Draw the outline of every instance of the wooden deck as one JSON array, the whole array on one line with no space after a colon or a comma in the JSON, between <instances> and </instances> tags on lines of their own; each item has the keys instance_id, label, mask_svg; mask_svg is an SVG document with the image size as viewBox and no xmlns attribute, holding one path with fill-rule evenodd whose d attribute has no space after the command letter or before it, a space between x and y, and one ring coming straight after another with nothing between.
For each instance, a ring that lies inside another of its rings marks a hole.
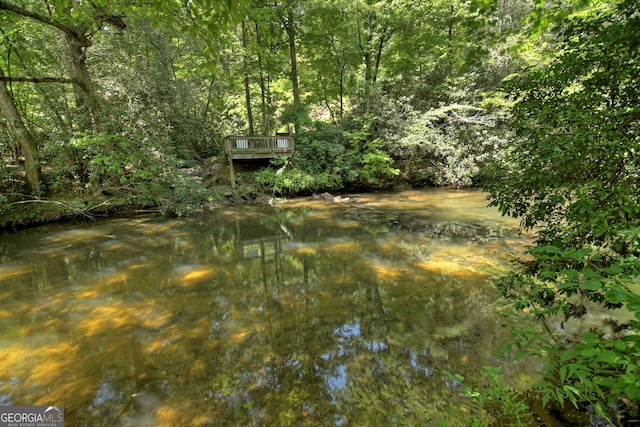
<instances>
[{"instance_id":1,"label":"wooden deck","mask_svg":"<svg viewBox=\"0 0 640 427\"><path fill-rule=\"evenodd\" d=\"M293 137L289 136L232 136L225 138L225 151L230 160L245 159L253 159L274 158L282 156L291 157L294 152L294 142Z\"/></svg>"}]
</instances>

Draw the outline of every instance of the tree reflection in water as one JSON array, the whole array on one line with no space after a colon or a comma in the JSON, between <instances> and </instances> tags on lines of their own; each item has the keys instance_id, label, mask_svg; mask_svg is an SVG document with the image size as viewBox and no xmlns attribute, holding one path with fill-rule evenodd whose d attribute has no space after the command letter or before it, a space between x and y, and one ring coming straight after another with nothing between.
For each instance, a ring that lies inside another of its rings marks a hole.
<instances>
[{"instance_id":1,"label":"tree reflection in water","mask_svg":"<svg viewBox=\"0 0 640 427\"><path fill-rule=\"evenodd\" d=\"M354 203L340 204L314 199L297 200L277 208L254 207L220 208L186 220L165 220L151 217L109 220L98 224L54 225L2 237L0 275L2 307L0 324L4 332L0 350L0 401L15 405L64 404L69 425L351 425L428 424L439 418L455 423L471 408L441 373L442 369L476 379L483 365L496 364L495 351L504 338L494 311L493 276L504 268L508 254L527 242L511 231L516 224L488 208L481 192L427 190L353 196ZM506 373L521 370L510 361L502 361Z\"/></svg>"}]
</instances>

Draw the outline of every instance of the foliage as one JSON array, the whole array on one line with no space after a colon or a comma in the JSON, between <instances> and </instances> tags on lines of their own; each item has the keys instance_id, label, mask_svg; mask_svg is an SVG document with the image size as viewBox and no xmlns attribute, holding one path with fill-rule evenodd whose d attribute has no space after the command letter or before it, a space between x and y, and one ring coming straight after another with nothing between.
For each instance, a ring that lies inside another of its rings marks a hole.
<instances>
[{"instance_id":1,"label":"foliage","mask_svg":"<svg viewBox=\"0 0 640 427\"><path fill-rule=\"evenodd\" d=\"M322 183L322 179L327 180L327 176L312 175L298 168L283 168L278 170L268 169L264 169L254 174L254 178L262 187L275 195L286 195L310 193L324 189Z\"/></svg>"},{"instance_id":2,"label":"foliage","mask_svg":"<svg viewBox=\"0 0 640 427\"><path fill-rule=\"evenodd\" d=\"M4 162L2 158L0 158L0 192L3 199L8 199L24 192L24 182L21 178L16 168Z\"/></svg>"},{"instance_id":3,"label":"foliage","mask_svg":"<svg viewBox=\"0 0 640 427\"><path fill-rule=\"evenodd\" d=\"M479 178L482 167L498 154L498 149L505 144L507 132L501 124L503 113L469 105L449 105L420 114L415 114L408 128L406 136L401 139L397 145L391 147L392 154L403 161L405 178L413 182L421 182L434 185L471 185Z\"/></svg>"},{"instance_id":4,"label":"foliage","mask_svg":"<svg viewBox=\"0 0 640 427\"><path fill-rule=\"evenodd\" d=\"M345 153L348 162L352 164L354 168L351 175L347 177L347 182L351 182L356 185L363 186L383 187L393 182L394 177L399 174L399 170L391 166L393 162L391 156L387 152L383 150L384 144L381 137L376 137L374 130L372 128L373 116L369 114L354 119L355 128L345 133L347 140L347 152Z\"/></svg>"},{"instance_id":5,"label":"foliage","mask_svg":"<svg viewBox=\"0 0 640 427\"><path fill-rule=\"evenodd\" d=\"M3 47L0 61L9 79L10 93L37 145L50 195L88 197L85 186L107 185L106 191L135 187L131 202L152 203L170 199L158 197L167 188L180 188L180 175L172 173L175 166L192 166L208 157L221 155L224 136L245 133L251 121L256 132L270 135L295 122L297 155L284 169L263 171L258 180L270 192L290 194L361 187L382 188L397 182L400 168L405 171L404 177L416 183L471 183L491 150L491 137L501 138L501 130L454 121L453 110L467 120L479 111L488 118L496 112L479 105L503 78L525 62L527 47L520 49L523 17L530 8L523 0L507 0L503 2L440 0L427 3L330 0L227 2L194 0L186 7L180 2L123 3L25 0L15 10L2 1L0 42ZM85 137L98 138L115 135L128 147L120 154L108 153L108 147L81 147L76 144ZM72 51L63 28L78 30L80 48ZM2 157L18 163L20 155L2 144ZM298 97L292 79L294 49L297 53ZM150 162L141 169L122 169L144 159ZM82 72L86 71L82 84L71 84ZM32 78L48 77L47 83L32 82ZM157 166L159 176L144 175ZM400 143L410 124L411 135ZM29 11L47 19L33 19Z\"/></svg>"},{"instance_id":6,"label":"foliage","mask_svg":"<svg viewBox=\"0 0 640 427\"><path fill-rule=\"evenodd\" d=\"M317 122L314 129L308 130L303 130L296 135L296 153L295 162L302 168L310 172L317 173L321 173L325 171L335 175L343 176L349 166L345 163L346 143L346 139L342 127Z\"/></svg>"},{"instance_id":7,"label":"foliage","mask_svg":"<svg viewBox=\"0 0 640 427\"><path fill-rule=\"evenodd\" d=\"M201 187L199 181L181 175L176 169L175 160L153 147L140 147L140 144L129 139L115 135L89 135L73 140L73 147L80 152L87 162L88 181L86 187L89 192L99 191L104 194L126 195L127 203L134 206L159 206L163 213L172 213L180 216L189 212L208 200L207 191Z\"/></svg>"},{"instance_id":8,"label":"foliage","mask_svg":"<svg viewBox=\"0 0 640 427\"><path fill-rule=\"evenodd\" d=\"M0 194L0 216L3 216L7 214L11 210L11 206L9 203L8 199L4 194Z\"/></svg>"},{"instance_id":9,"label":"foliage","mask_svg":"<svg viewBox=\"0 0 640 427\"><path fill-rule=\"evenodd\" d=\"M353 119L353 128L346 131L343 127L319 123L315 123L315 129L301 131L296 138L296 155L291 163L275 159L271 164L279 169L265 169L254 174L254 178L267 190L278 195L305 194L324 191L339 190L346 186L383 188L393 181L399 170L392 167L392 161L380 137L374 138L371 129L372 117L365 115L365 117Z\"/></svg>"},{"instance_id":10,"label":"foliage","mask_svg":"<svg viewBox=\"0 0 640 427\"><path fill-rule=\"evenodd\" d=\"M158 205L162 214L166 215L183 216L188 215L193 212L212 201L211 198L213 197L207 189L203 188L198 178L186 176L177 171L173 171L173 176L170 187L164 187L158 197Z\"/></svg>"},{"instance_id":11,"label":"foliage","mask_svg":"<svg viewBox=\"0 0 640 427\"><path fill-rule=\"evenodd\" d=\"M506 214L521 217L523 226L537 230L537 240L518 270L503 281L499 288L515 310L529 312L534 318L557 322L560 328L532 334L516 329L516 343L523 353L533 353L545 358L544 379L540 385L547 400L569 401L575 405L582 401L593 401L597 408L622 398L637 402L640 370L636 362L640 356L638 332L640 325L640 262L640 182L637 175L640 170L638 129L640 118L637 95L640 91L640 60L638 40L640 36L640 10L636 2L635 1L595 2L595 6L572 14L560 28L560 55L547 66L535 70L512 81L511 92L517 99L513 121L517 134L502 160L489 169L486 189L491 193L492 203ZM570 325L594 316L597 310L608 310L618 326L612 331L602 325L580 332L579 327ZM622 308L632 315L628 321L620 317L625 312L615 308Z\"/></svg>"},{"instance_id":12,"label":"foliage","mask_svg":"<svg viewBox=\"0 0 640 427\"><path fill-rule=\"evenodd\" d=\"M293 180L295 173L302 179L294 185L298 186L302 193L306 193L337 190L343 188L351 170L351 165L346 158L346 137L341 127L318 122L314 124L314 129L300 131L296 136L296 153L292 162L294 166L287 165L282 171L272 174L266 171L263 173L271 175L273 180ZM287 194L294 194L292 185L282 187L288 189Z\"/></svg>"},{"instance_id":13,"label":"foliage","mask_svg":"<svg viewBox=\"0 0 640 427\"><path fill-rule=\"evenodd\" d=\"M484 421L485 416L471 416L467 418L468 425L481 426L495 425L518 426L529 426L533 420L529 406L523 401L523 397L508 385L499 366L484 366L482 372L483 384L462 387L462 394L481 407L484 414L488 414L493 423L489 424ZM466 379L458 374L452 374L445 371L445 376L456 383L463 383Z\"/></svg>"}]
</instances>

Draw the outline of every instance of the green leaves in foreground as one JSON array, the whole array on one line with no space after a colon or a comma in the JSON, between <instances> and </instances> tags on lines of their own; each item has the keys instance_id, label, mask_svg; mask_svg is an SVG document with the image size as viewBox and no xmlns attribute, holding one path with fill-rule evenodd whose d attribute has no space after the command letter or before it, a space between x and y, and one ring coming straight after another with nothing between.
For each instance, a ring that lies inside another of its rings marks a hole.
<instances>
[{"instance_id":1,"label":"green leaves in foreground","mask_svg":"<svg viewBox=\"0 0 640 427\"><path fill-rule=\"evenodd\" d=\"M551 399L562 403L568 401L578 408L578 402L589 401L597 409L623 398L640 402L640 369L636 361L640 359L640 296L637 292L639 263L636 256L614 257L609 250L586 248L564 248L547 245L532 248L529 253L532 258L519 270L504 278L499 285L500 292L509 301L511 309L526 313L534 320L540 321L547 326L539 330L518 326L513 329L517 356L530 355L537 356L544 362L542 372L543 380L538 384L545 404Z\"/></svg>"},{"instance_id":2,"label":"green leaves in foreground","mask_svg":"<svg viewBox=\"0 0 640 427\"><path fill-rule=\"evenodd\" d=\"M548 65L521 77L513 82L510 93L517 99L512 122L516 135L504 156L489 169L486 190L491 193L491 202L505 214L520 217L525 228L537 230L536 243L521 260L516 270L502 280L498 287L507 302L511 316L541 322L539 328L524 324L513 328L517 354L538 356L543 363L543 380L538 384L545 401L571 402L574 406L587 401L602 414L607 403L622 401L634 406L640 401L639 383L640 337L640 155L640 109L636 100L640 89L640 3L622 0L605 3L572 15L559 29L558 56Z\"/></svg>"},{"instance_id":3,"label":"green leaves in foreground","mask_svg":"<svg viewBox=\"0 0 640 427\"><path fill-rule=\"evenodd\" d=\"M521 395L508 385L499 366L484 366L482 373L482 384L467 386L462 386L462 394L482 408L481 416L468 416L467 421L468 425L476 426L493 425L518 426L530 426L533 420L529 407L524 401ZM453 382L463 384L465 380L463 376L443 371L444 376ZM483 418L489 418L494 422L490 424L485 422Z\"/></svg>"}]
</instances>

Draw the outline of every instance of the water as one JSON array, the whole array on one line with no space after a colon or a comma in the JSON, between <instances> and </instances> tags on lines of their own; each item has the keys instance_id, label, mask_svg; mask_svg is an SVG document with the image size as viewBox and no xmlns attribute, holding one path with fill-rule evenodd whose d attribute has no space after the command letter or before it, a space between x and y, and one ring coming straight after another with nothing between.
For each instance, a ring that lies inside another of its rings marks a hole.
<instances>
[{"instance_id":1,"label":"water","mask_svg":"<svg viewBox=\"0 0 640 427\"><path fill-rule=\"evenodd\" d=\"M517 223L486 207L485 195L476 191L418 190L352 195L349 201L300 198L275 207L222 207L188 219L168 220L151 216L108 220L95 223L54 225L3 235L0 241L0 405L64 405L68 426L286 425L431 425L438 420L458 425L474 406L460 395L460 385L443 375L443 369L476 380L483 365L501 365L514 385L525 378L514 361L496 361L496 350L507 337L494 311L496 299L492 286L496 276L505 270L509 256L528 243L514 231Z\"/></svg>"}]
</instances>

